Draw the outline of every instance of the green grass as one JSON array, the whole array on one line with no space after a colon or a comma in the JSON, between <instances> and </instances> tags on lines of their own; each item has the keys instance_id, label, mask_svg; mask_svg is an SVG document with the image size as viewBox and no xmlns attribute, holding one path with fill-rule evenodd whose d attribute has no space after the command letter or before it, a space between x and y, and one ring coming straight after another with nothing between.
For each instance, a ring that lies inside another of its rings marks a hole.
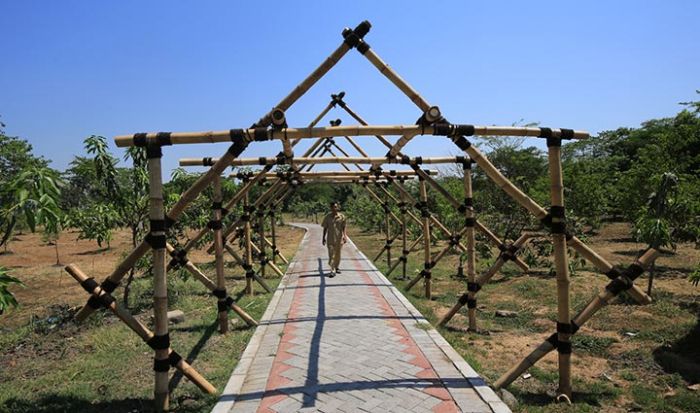
<instances>
[{"instance_id":1,"label":"green grass","mask_svg":"<svg viewBox=\"0 0 700 413\"><path fill-rule=\"evenodd\" d=\"M692 382L695 373L689 360L700 361L700 328L697 317L697 306L689 305L670 293L658 289L654 296L654 303L648 306L640 306L628 299L622 299L596 313L586 327L594 331L582 330L573 337L574 353L573 364L586 363L581 358L607 360L608 369L604 371L613 381L603 378L573 377L573 406L552 402L559 375L556 369L538 364L527 370L533 377L528 380L518 379L508 388L520 402L515 412L596 412L612 410L623 411L634 408L647 412L700 412L700 393L686 390L687 384ZM444 328L439 328L440 332L465 360L488 381L493 381L512 366L512 362L503 363L508 348L493 349L501 342L501 336L532 336L545 338L547 333L554 331L556 315L556 281L541 271L533 271L533 275L523 277L509 265L508 270L496 276L479 291L477 316L479 328L491 331L492 335L467 332L466 307ZM448 255L433 271L433 300L429 301L423 297L422 281L410 291L405 290L406 282L395 280L401 272L396 270L389 278L419 311L435 326L438 312L447 310L466 289L466 281L451 277L456 271L456 257ZM571 303L573 312L583 308L608 281L599 275L581 270L572 280ZM380 235L355 232L353 239L360 249L366 252L376 251L384 243ZM409 255L407 273L411 278L423 267L421 251ZM495 309L518 311L517 318L494 317ZM382 271L386 271L386 260L384 256L374 264ZM511 349L525 355L532 347ZM637 332L632 339L621 334L628 331ZM485 264L483 260L478 267L483 270ZM670 388L674 392L665 395ZM685 301L693 302L692 296Z\"/></svg>"},{"instance_id":2,"label":"green grass","mask_svg":"<svg viewBox=\"0 0 700 413\"><path fill-rule=\"evenodd\" d=\"M28 325L2 337L2 364L12 360L12 368L0 368L0 412L118 412L150 410L153 384L152 350L141 341L139 337L111 314L91 316L91 321L82 326L76 326L69 322L47 331ZM182 309L187 317L184 323L170 326L172 348L185 358L221 392L254 330L241 321L231 311L230 320L239 320L232 325L230 334L223 336L218 333L215 300L200 283L192 278L170 277L170 309ZM219 397L204 395L191 382L172 373L171 384L176 386L171 395L171 407L180 412L208 411ZM151 299L150 280L140 279L134 282L132 290L133 307L145 310L136 316L152 329L148 304ZM261 317L272 294L244 296L237 302L257 320ZM235 287L229 288L232 296L242 289L243 281L237 279ZM274 289L280 279L269 278L268 282Z\"/></svg>"}]
</instances>

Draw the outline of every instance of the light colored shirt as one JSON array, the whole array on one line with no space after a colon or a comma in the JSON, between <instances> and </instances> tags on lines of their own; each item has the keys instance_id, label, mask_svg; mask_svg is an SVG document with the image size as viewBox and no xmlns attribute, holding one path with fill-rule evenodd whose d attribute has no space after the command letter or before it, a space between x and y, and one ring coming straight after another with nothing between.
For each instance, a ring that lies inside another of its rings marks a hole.
<instances>
[{"instance_id":1,"label":"light colored shirt","mask_svg":"<svg viewBox=\"0 0 700 413\"><path fill-rule=\"evenodd\" d=\"M345 227L346 225L346 220L345 216L341 212L335 215L331 212L325 216L322 222L322 226L327 232L326 240L327 244L334 244L342 242Z\"/></svg>"}]
</instances>

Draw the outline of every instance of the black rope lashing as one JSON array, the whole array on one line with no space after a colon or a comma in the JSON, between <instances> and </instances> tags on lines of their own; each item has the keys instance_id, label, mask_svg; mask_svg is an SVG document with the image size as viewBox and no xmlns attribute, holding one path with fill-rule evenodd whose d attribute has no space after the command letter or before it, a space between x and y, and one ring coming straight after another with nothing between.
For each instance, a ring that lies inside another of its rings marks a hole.
<instances>
[{"instance_id":1,"label":"black rope lashing","mask_svg":"<svg viewBox=\"0 0 700 413\"><path fill-rule=\"evenodd\" d=\"M150 347L155 350L159 350L168 349L170 346L170 341L169 334L167 333L163 335L155 335L145 342Z\"/></svg>"},{"instance_id":2,"label":"black rope lashing","mask_svg":"<svg viewBox=\"0 0 700 413\"><path fill-rule=\"evenodd\" d=\"M345 93L346 92L342 91L337 94L331 94L331 103L334 108L337 105L341 107L341 108L345 108L346 106L345 102L343 100L344 95L345 97ZM331 122L331 126L337 126L340 124L334 124L332 120Z\"/></svg>"},{"instance_id":3,"label":"black rope lashing","mask_svg":"<svg viewBox=\"0 0 700 413\"><path fill-rule=\"evenodd\" d=\"M365 20L358 25L355 29L345 28L342 33L343 38L345 43L351 48L356 48L361 54L365 54L371 47L363 40L364 36L368 33L371 28L370 22Z\"/></svg>"},{"instance_id":4,"label":"black rope lashing","mask_svg":"<svg viewBox=\"0 0 700 413\"><path fill-rule=\"evenodd\" d=\"M182 267L186 266L189 261L187 257L187 251L180 249L178 249L171 251L170 255L172 258L169 264L169 266L173 267L182 266Z\"/></svg>"}]
</instances>

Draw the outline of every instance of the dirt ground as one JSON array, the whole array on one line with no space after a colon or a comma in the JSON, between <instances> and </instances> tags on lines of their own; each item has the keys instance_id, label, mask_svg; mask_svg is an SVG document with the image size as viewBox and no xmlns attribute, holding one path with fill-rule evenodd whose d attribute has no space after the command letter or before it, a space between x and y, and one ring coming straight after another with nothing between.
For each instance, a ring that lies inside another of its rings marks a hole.
<instances>
[{"instance_id":1,"label":"dirt ground","mask_svg":"<svg viewBox=\"0 0 700 413\"><path fill-rule=\"evenodd\" d=\"M15 236L6 252L0 252L0 265L10 270L11 275L21 280L26 287L11 287L21 307L17 309L10 310L0 317L0 327L9 328L25 324L33 317L42 317L46 315L48 306L56 304L66 304L70 306L83 305L86 298L86 292L62 269L68 264L74 263L88 275L100 281L110 274L120 260L132 247L129 230L114 231L109 249L99 247L94 240L78 240L78 233L74 231L67 231L61 234L59 241L59 251L60 265L56 265L56 255L55 246L47 244L39 233L24 233ZM288 227L280 227L278 234L278 247L288 258L293 256L302 232ZM210 262L213 258L201 249L191 252L190 259L196 263Z\"/></svg>"},{"instance_id":2,"label":"dirt ground","mask_svg":"<svg viewBox=\"0 0 700 413\"><path fill-rule=\"evenodd\" d=\"M652 304L645 306L636 305L629 299L618 301L597 313L575 336L572 372L575 403L571 410L552 403L557 381L557 352L551 352L529 370L530 378L518 378L509 388L521 402L516 411L532 412L569 411L606 411L615 412L638 411L700 411L700 389L693 385L700 381L700 287L694 287L686 278L700 262L700 250L691 244L679 244L674 254L665 254L657 259ZM556 310L556 281L547 268L533 268L525 276L512 264L508 264L478 294L477 319L481 333L467 333L466 308L462 309L441 332L474 367L491 383L527 355L555 330ZM422 295L422 282L407 293L404 281L397 280L398 270L390 276L394 282L433 324L455 304L459 295L466 291L466 280L455 277L458 255L448 256L433 269L433 300L426 300ZM585 242L611 263L626 268L645 246L630 239L630 225L622 223L611 223ZM586 264L571 275L572 316L605 287L609 280ZM374 256L384 244L383 236L352 229L349 233L359 247ZM422 267L421 252L410 254L408 276L413 278ZM513 318L495 317L496 310L508 310L517 313ZM648 272L634 283L646 292ZM382 256L376 263L380 270L387 271L386 257ZM489 263L481 260L477 272L486 270ZM438 243L432 251L437 252L445 243Z\"/></svg>"}]
</instances>

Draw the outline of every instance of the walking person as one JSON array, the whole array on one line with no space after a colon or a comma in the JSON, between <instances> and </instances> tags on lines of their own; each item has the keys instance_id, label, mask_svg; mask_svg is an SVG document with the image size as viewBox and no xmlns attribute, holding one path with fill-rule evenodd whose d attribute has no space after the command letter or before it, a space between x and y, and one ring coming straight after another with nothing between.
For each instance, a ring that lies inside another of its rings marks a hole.
<instances>
[{"instance_id":1,"label":"walking person","mask_svg":"<svg viewBox=\"0 0 700 413\"><path fill-rule=\"evenodd\" d=\"M334 277L336 273L340 273L339 264L340 265L342 244L347 243L346 226L346 218L340 211L340 205L336 202L331 202L330 206L331 212L326 215L322 222L323 231L322 244L327 246L329 259L330 272L329 277Z\"/></svg>"}]
</instances>

